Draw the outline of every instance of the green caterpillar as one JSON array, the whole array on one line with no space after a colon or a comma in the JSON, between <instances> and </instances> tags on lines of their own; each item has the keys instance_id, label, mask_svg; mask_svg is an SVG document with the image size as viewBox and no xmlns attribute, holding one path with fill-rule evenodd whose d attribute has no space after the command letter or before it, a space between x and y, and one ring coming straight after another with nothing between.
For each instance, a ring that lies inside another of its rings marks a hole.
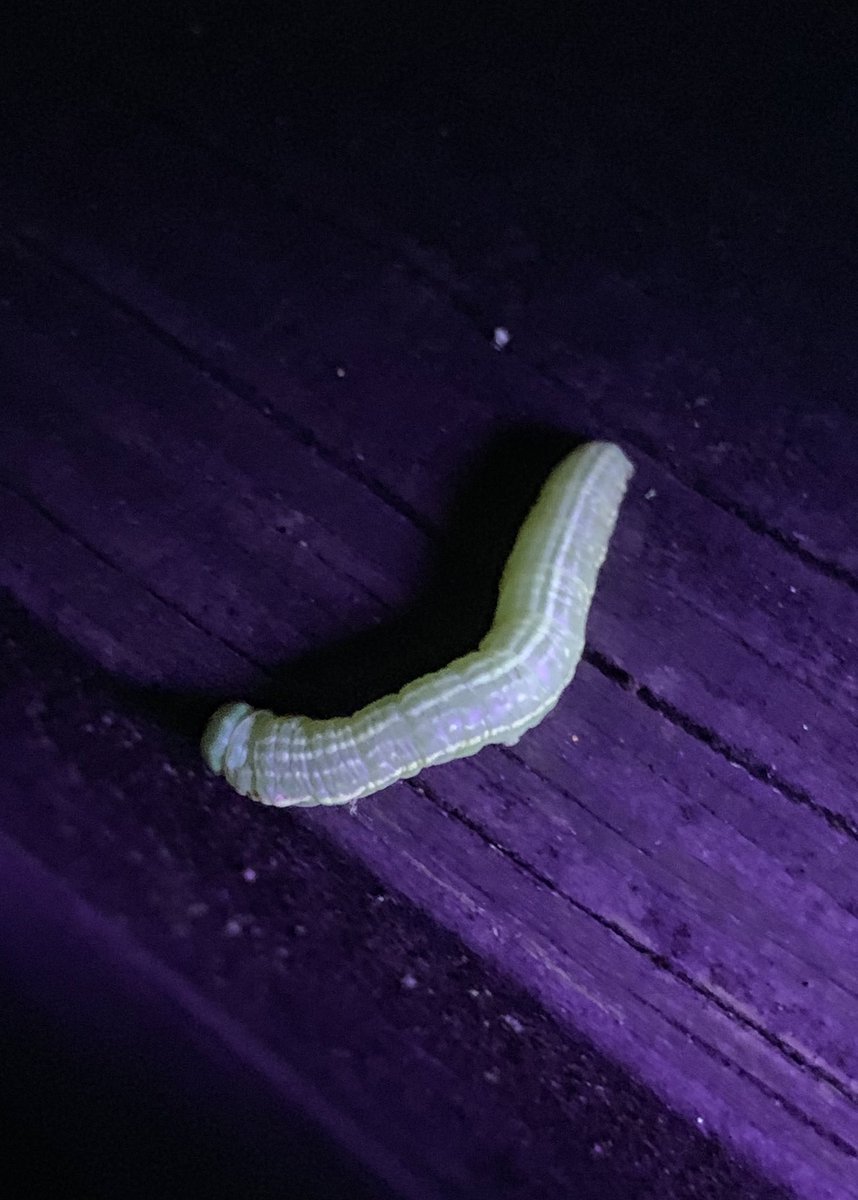
<instances>
[{"instance_id":1,"label":"green caterpillar","mask_svg":"<svg viewBox=\"0 0 858 1200\"><path fill-rule=\"evenodd\" d=\"M594 441L575 450L552 472L520 531L503 574L493 624L477 649L440 670L419 678L392 695L369 704L350 717L316 720L300 716L278 716L240 702L224 704L210 719L202 739L202 753L211 770L224 776L238 792L262 803L278 806L340 805L374 793L429 766L472 754L489 744L513 745L551 710L574 675L584 647L585 627L596 584L633 466L618 446Z\"/></svg>"}]
</instances>

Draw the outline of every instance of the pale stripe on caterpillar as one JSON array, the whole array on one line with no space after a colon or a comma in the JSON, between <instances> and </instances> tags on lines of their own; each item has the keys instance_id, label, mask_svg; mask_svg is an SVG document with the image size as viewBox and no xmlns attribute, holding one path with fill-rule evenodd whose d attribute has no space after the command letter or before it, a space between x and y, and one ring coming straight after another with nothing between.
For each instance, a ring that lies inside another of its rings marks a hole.
<instances>
[{"instance_id":1,"label":"pale stripe on caterpillar","mask_svg":"<svg viewBox=\"0 0 858 1200\"><path fill-rule=\"evenodd\" d=\"M586 622L596 584L633 467L618 445L593 441L575 450L553 470L521 529L503 573L493 625L475 651L346 717L316 720L300 716L278 716L240 702L225 704L213 714L202 737L202 754L210 768L225 777L238 792L262 803L278 806L340 805L370 795L431 765L474 754L489 743L512 745L551 710L574 675L583 650Z\"/></svg>"}]
</instances>

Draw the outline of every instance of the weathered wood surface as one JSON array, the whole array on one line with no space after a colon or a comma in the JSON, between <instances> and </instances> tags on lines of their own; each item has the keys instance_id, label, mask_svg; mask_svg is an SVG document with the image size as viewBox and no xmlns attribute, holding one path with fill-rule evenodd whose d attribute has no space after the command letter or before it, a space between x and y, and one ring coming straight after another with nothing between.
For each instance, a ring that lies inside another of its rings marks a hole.
<instances>
[{"instance_id":1,"label":"weathered wood surface","mask_svg":"<svg viewBox=\"0 0 858 1200\"><path fill-rule=\"evenodd\" d=\"M124 934L103 903L99 914L81 897L85 890L66 862L63 872L49 871L4 835L0 842L3 870L0 879L0 1013L4 1042L1 1097L5 1150L0 1178L8 1191L23 1177L33 1189L101 1200L124 1196L194 1197L212 1196L307 1197L311 1200L354 1197L358 1200L391 1200L402 1191L390 1191L362 1164L319 1133L318 1119L330 1118L321 1099L296 1068L274 1063L248 1032ZM20 708L12 713L3 738L3 753L26 754L46 772L38 781L68 795L69 762L45 750L49 740L34 721L33 698L45 704L44 676L29 680L17 697L31 701L29 717ZM4 791L4 802L32 793L32 778L21 772ZM339 1142L357 1142L358 1156L366 1161L366 1136L359 1138L339 1113ZM4 641L25 628L4 620ZM388 1174L401 1184L403 1172L388 1162ZM104 710L91 714L104 730ZM3 694L4 711L13 693L7 686Z\"/></svg>"},{"instance_id":2,"label":"weathered wood surface","mask_svg":"<svg viewBox=\"0 0 858 1200\"><path fill-rule=\"evenodd\" d=\"M777 1200L783 1193L750 1177L703 1131L692 1132L601 1054L410 901L337 847L323 823L245 807L207 776L168 699L143 695L64 646L14 605L2 603L4 670L0 751L5 767L0 919L4 992L24 981L25 1018L3 1009L6 1030L25 1029L28 1040L4 1066L2 1094L13 1130L27 1123L8 1076L40 1114L37 1164L16 1139L15 1154L33 1173L58 1129L60 1168L80 1160L69 1143L86 1146L83 1178L64 1172L64 1194L113 1198L118 1195L356 1197L523 1197L701 1196ZM378 852L413 853L419 838L387 834L387 824L361 834ZM446 820L472 874L494 854ZM63 1054L73 1056L72 1085L59 1072ZM319 1145L318 1125L347 1153ZM33 1076L46 1078L47 1095L33 1092ZM488 900L473 905L474 921L482 922ZM45 1030L61 1030L45 1045Z\"/></svg>"},{"instance_id":3,"label":"weathered wood surface","mask_svg":"<svg viewBox=\"0 0 858 1200\"><path fill-rule=\"evenodd\" d=\"M250 1029L276 1060L294 1061L367 1141L352 1148L397 1188L481 1196L487 1180L468 1158L500 1122L514 1169L492 1195L570 1195L569 1164L523 1110L504 1126L505 1096L474 1133L482 1092L443 1117L444 1072L410 1093L395 1065L415 1060L413 1028L396 1048L383 1001L367 995L365 1025L386 1047L370 1070L372 1107L344 1065L323 1068L321 1047L371 979L372 937L348 960L328 1002L295 998L308 1051L283 1029L283 914L275 893L327 844L345 853L330 928L349 941L348 898L359 864L510 980L563 1029L576 1028L674 1108L777 1181L814 1200L858 1195L858 970L858 820L854 742L858 696L855 426L839 392L855 374L853 315L843 301L855 264L815 257L833 231L822 222L794 237L801 196L761 233L757 219L770 197L621 104L582 129L559 115L540 143L557 172L553 192L523 157L468 159L479 123L442 137L420 109L382 123L371 104L319 149L235 103L211 114L204 91L143 120L116 91L110 102L23 115L3 136L0 368L3 377L1 580L35 619L76 645L97 683L95 702L56 682L45 694L51 724L4 809L4 831L224 1012ZM580 436L616 437L639 466L591 615L586 662L554 716L513 751L495 749L394 788L350 813L273 814L251 808L193 767L193 736L213 702L235 694L319 713L347 710L472 646L485 626L509 540L550 464ZM8 688L9 730L19 729L22 683ZM305 893L290 902L311 929L317 904ZM511 327L509 353L491 349L492 325ZM403 1147L416 1120L427 1133L410 1160ZM523 105L522 129L545 102L537 91ZM406 991L422 992L420 972L405 967ZM508 1046L483 1080L496 1089ZM544 1049L528 1043L524 1061L535 1068ZM693 181L706 214L681 190ZM61 782L36 785L50 767Z\"/></svg>"}]
</instances>

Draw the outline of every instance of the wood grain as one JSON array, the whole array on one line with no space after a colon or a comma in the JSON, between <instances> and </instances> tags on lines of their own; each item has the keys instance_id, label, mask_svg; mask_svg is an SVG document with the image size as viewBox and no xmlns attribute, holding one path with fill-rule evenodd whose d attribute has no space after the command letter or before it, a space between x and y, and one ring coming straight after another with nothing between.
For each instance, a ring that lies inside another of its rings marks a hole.
<instances>
[{"instance_id":1,"label":"wood grain","mask_svg":"<svg viewBox=\"0 0 858 1200\"><path fill-rule=\"evenodd\" d=\"M627 686L626 676L591 667L583 672L577 700L522 753L491 751L485 765L438 768L438 783L399 802L396 788L378 808L338 822L318 818L327 835L527 987L550 1011L580 1028L679 1108L796 1186L811 1177L819 1195L835 1195L852 1170L855 1136L852 1041L858 985L845 952L855 934L848 889L857 867L855 839L826 820L822 805L795 804ZM392 561L384 562L401 520L380 498L194 367L152 346L151 333L90 296L88 323L63 344L63 331L87 292L26 252L7 261L8 284L17 272L42 281L56 308L56 330L28 329L23 317L8 316L4 355L7 482L44 513L62 513L66 550L83 565L66 569L71 580L96 557L110 568L112 603L120 613L140 591L194 640L205 639L196 674L213 690L225 670L263 688L266 661L331 634L333 615L357 589L361 614L381 617L405 598ZM322 603L288 606L285 579L274 572L262 590L252 565L267 543L274 511L299 513L302 530L314 529L290 566L290 586ZM346 487L367 513L351 551L368 551L340 581L323 564L342 553L340 541L320 521ZM57 601L32 569L14 571L14 540L4 551L4 575L22 601L48 619ZM74 625L100 629L104 599L80 595ZM212 527L217 529L218 578L204 558ZM238 841L260 838L264 828L242 818ZM16 555L44 562L30 532ZM150 664L145 681L169 688L174 667L159 676ZM618 561L606 579L607 603L620 587ZM189 560L200 583L197 591L183 591ZM264 444L260 476L249 469L258 443ZM136 636L149 641L152 628L137 626ZM190 832L193 807L180 818Z\"/></svg>"},{"instance_id":2,"label":"wood grain","mask_svg":"<svg viewBox=\"0 0 858 1200\"><path fill-rule=\"evenodd\" d=\"M692 22L651 13L614 27L603 4L566 39L523 17L488 30L471 14L453 28L434 18L398 32L298 17L285 50L269 22L124 23L113 56L87 42L85 87L65 50L50 102L23 87L0 128L0 452L2 627L0 856L25 895L56 897L56 922L39 906L40 928L67 923L107 960L123 994L164 995L215 1043L225 1045L393 1191L408 1197L638 1196L839 1200L854 1195L858 1146L856 1023L858 617L855 245L847 18L812 11L797 56L777 57L793 12L774 26L747 13L686 58ZM352 710L471 649L489 624L504 557L551 464L590 437L627 445L639 470L596 597L575 690L528 740L400 785L355 813L272 814L244 804L202 773L195 747L207 715L228 695L321 718ZM371 48L380 72L363 81L360 57ZM671 52L646 58L661 29ZM512 334L501 353L491 343L499 324ZM139 49L154 28L156 56Z\"/></svg>"}]
</instances>

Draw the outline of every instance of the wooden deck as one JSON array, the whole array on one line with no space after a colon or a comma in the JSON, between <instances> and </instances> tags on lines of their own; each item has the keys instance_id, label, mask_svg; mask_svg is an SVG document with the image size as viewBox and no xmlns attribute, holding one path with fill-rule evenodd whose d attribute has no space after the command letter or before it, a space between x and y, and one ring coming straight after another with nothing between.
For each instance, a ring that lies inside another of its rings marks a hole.
<instances>
[{"instance_id":1,"label":"wooden deck","mask_svg":"<svg viewBox=\"0 0 858 1200\"><path fill-rule=\"evenodd\" d=\"M322 18L300 26L284 52L271 13L252 33L212 19L160 28L160 58L122 48L83 84L80 69L19 83L0 133L0 573L4 676L0 691L0 942L9 1024L32 1047L34 1010L86 1086L68 1093L91 1158L62 1146L84 1196L153 1195L190 1195L211 1174L229 1196L560 1198L858 1198L858 464L856 258L841 147L850 107L775 120L780 94L755 96L761 128L681 99L651 76L598 68L598 21L542 75L511 34L481 52L472 29L450 48L440 86L419 25L388 47L379 77L356 70L380 36L372 26L340 42ZM216 702L237 697L321 716L348 711L471 648L485 629L510 541L551 464L589 436L619 441L637 467L591 614L585 662L554 714L515 749L491 748L341 811L272 812L239 799L201 765L198 734ZM809 41L836 95L848 21L831 13ZM3 1101L27 1125L27 1086L41 1051L23 1050ZM88 1129L115 1121L123 1166ZM38 1087L63 1096L61 1080L35 1072ZM491 346L496 325L513 335L503 353Z\"/></svg>"}]
</instances>

